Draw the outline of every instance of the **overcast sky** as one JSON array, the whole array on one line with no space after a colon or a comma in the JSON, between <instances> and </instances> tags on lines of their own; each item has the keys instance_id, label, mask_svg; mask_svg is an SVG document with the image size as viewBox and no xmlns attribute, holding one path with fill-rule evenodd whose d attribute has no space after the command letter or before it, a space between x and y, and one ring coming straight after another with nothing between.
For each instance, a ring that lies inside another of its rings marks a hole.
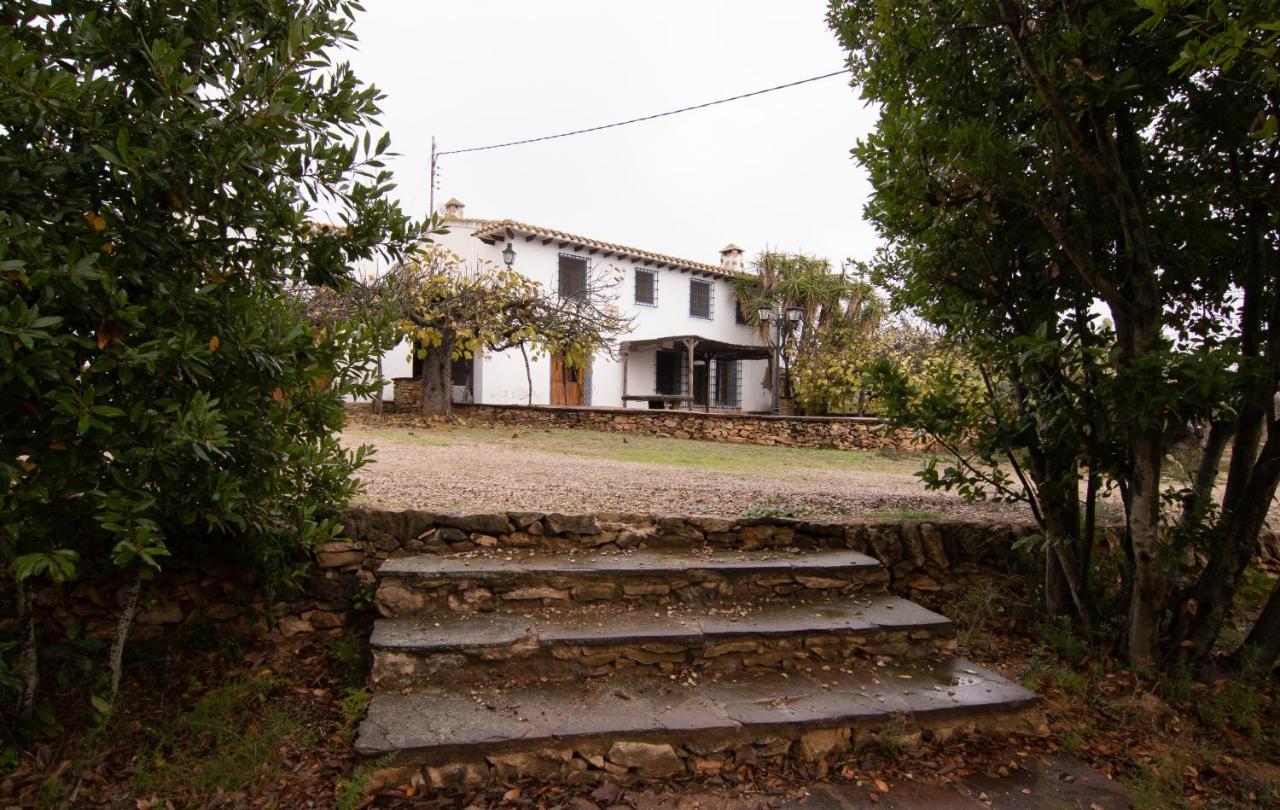
<instances>
[{"instance_id":1,"label":"overcast sky","mask_svg":"<svg viewBox=\"0 0 1280 810\"><path fill-rule=\"evenodd\" d=\"M823 0L650 0L642 4L585 0L426 2L366 0L367 11L356 23L360 51L349 55L357 74L386 93L383 120L401 157L391 163L405 210L418 217L428 212L427 175L432 134L442 150L506 142L647 115L840 70L844 56L825 24ZM691 259L718 262L718 250L732 240L753 256L765 246L814 253L838 263L845 257L868 258L876 238L861 216L869 185L848 151L873 126L874 116L842 76L774 93L619 129L500 150L442 157L436 203L458 196L469 216L515 219Z\"/></svg>"}]
</instances>

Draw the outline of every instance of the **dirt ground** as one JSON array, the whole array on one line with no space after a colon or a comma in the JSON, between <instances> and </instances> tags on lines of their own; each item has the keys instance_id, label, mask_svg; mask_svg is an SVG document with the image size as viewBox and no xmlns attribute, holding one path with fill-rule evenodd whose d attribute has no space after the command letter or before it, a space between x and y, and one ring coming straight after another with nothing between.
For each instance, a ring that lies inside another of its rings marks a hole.
<instances>
[{"instance_id":1,"label":"dirt ground","mask_svg":"<svg viewBox=\"0 0 1280 810\"><path fill-rule=\"evenodd\" d=\"M962 519L979 517L1021 521L1030 518L1020 504L970 503L951 493L926 491L914 474L926 460L921 456L749 446L582 431L484 427L377 428L355 424L343 436L348 445L370 444L378 448L373 462L358 474L366 487L361 502L378 507L478 511L498 510L655 512L673 514L716 514L730 516L768 513L817 518L853 516Z\"/></svg>"}]
</instances>

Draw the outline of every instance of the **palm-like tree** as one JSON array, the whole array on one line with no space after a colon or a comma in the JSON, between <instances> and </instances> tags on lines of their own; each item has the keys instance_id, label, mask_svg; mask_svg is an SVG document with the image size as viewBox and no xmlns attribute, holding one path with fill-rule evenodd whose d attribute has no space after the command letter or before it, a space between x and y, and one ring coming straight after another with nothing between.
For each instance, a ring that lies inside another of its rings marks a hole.
<instances>
[{"instance_id":1,"label":"palm-like tree","mask_svg":"<svg viewBox=\"0 0 1280 810\"><path fill-rule=\"evenodd\" d=\"M839 337L865 336L877 327L885 313L884 304L870 284L843 267L836 273L828 260L799 253L764 251L753 261L754 275L740 277L735 282L735 291L739 305L747 319L767 343L773 339L771 323L759 320L758 310L763 307L798 307L804 313L797 333L789 327L785 328L780 349L783 397L791 397L789 370L798 356L814 356L822 346ZM771 386L771 378L764 385Z\"/></svg>"}]
</instances>

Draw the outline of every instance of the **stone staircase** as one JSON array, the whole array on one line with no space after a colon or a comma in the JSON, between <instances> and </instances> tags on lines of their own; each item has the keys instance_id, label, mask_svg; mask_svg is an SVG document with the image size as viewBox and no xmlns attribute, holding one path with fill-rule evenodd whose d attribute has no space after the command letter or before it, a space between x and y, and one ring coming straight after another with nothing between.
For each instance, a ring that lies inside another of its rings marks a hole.
<instances>
[{"instance_id":1,"label":"stone staircase","mask_svg":"<svg viewBox=\"0 0 1280 810\"><path fill-rule=\"evenodd\" d=\"M418 770L432 787L470 787L492 780L531 776L586 784L609 780L715 773L745 764L824 759L884 738L944 740L958 733L1037 734L1045 729L1034 694L955 655L955 627L944 617L888 593L888 573L874 558L846 549L760 549L751 551L693 548L502 547L483 534L475 550L392 557L378 569L376 603L383 617L373 628L372 701L355 743L359 754L382 765L384 781L409 782Z\"/></svg>"}]
</instances>

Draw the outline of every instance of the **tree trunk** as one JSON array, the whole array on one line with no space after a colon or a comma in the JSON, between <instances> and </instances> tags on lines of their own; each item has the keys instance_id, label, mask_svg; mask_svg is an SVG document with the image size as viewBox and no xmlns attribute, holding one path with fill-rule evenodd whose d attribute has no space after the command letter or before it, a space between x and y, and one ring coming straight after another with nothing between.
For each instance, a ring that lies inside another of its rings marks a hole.
<instances>
[{"instance_id":1,"label":"tree trunk","mask_svg":"<svg viewBox=\"0 0 1280 810\"><path fill-rule=\"evenodd\" d=\"M1127 658L1133 666L1158 660L1160 635L1160 618L1164 604L1166 586L1160 556L1160 477L1162 454L1160 431L1138 427L1133 432L1134 465L1131 480L1133 506L1130 527L1130 535L1133 557L1133 581L1127 613Z\"/></svg>"},{"instance_id":2,"label":"tree trunk","mask_svg":"<svg viewBox=\"0 0 1280 810\"><path fill-rule=\"evenodd\" d=\"M384 385L382 356L378 355L376 362L376 370L379 384L372 401L371 408L372 413L379 415L383 413L383 389Z\"/></svg>"},{"instance_id":3,"label":"tree trunk","mask_svg":"<svg viewBox=\"0 0 1280 810\"><path fill-rule=\"evenodd\" d=\"M1175 664L1209 655L1229 615L1234 597L1257 550L1258 538L1280 482L1280 434L1274 419L1280 339L1280 293L1272 288L1269 308L1263 307L1267 297L1269 273L1263 269L1264 243L1263 211L1256 200L1249 203L1247 256L1241 315L1240 351L1244 357L1238 369L1241 381L1231 458L1219 521L1208 561L1179 617L1175 634L1178 645L1172 658Z\"/></svg>"},{"instance_id":4,"label":"tree trunk","mask_svg":"<svg viewBox=\"0 0 1280 810\"><path fill-rule=\"evenodd\" d=\"M1091 597L1092 560L1096 539L1095 535L1097 530L1096 507L1100 478L1090 467L1087 480L1084 519L1080 546L1079 573L1079 585L1081 592L1089 602L1088 612L1091 619L1098 617L1096 602Z\"/></svg>"},{"instance_id":5,"label":"tree trunk","mask_svg":"<svg viewBox=\"0 0 1280 810\"><path fill-rule=\"evenodd\" d=\"M1091 635L1092 627L1088 594L1083 591L1079 575L1079 496L1073 492L1069 497L1062 486L1041 487L1041 502L1046 540L1045 553L1045 587L1046 609L1050 616L1075 615L1084 634ZM1046 498L1046 493L1058 496ZM1075 478L1070 479L1074 490Z\"/></svg>"},{"instance_id":6,"label":"tree trunk","mask_svg":"<svg viewBox=\"0 0 1280 810\"><path fill-rule=\"evenodd\" d=\"M1209 653L1230 613L1234 597L1249 564L1257 553L1258 537L1280 482L1280 433L1273 432L1259 454L1247 481L1239 487L1235 507L1223 514L1219 527L1219 540L1215 545L1208 564L1193 589L1194 610L1186 612L1176 637L1180 642L1174 660L1180 662L1202 658Z\"/></svg>"},{"instance_id":7,"label":"tree trunk","mask_svg":"<svg viewBox=\"0 0 1280 810\"><path fill-rule=\"evenodd\" d=\"M119 617L114 640L110 654L110 668L111 676L108 703L113 711L122 675L124 650L135 613L143 581L143 571L139 569L126 597L126 603Z\"/></svg>"},{"instance_id":8,"label":"tree trunk","mask_svg":"<svg viewBox=\"0 0 1280 810\"><path fill-rule=\"evenodd\" d=\"M524 367L526 372L527 388L527 406L532 406L532 380L530 362L525 344L523 341L520 346L524 363Z\"/></svg>"},{"instance_id":9,"label":"tree trunk","mask_svg":"<svg viewBox=\"0 0 1280 810\"><path fill-rule=\"evenodd\" d=\"M1258 672L1267 673L1275 667L1280 656L1280 581L1273 588L1267 603L1262 613L1239 650L1233 656L1238 664L1243 664L1255 668Z\"/></svg>"},{"instance_id":10,"label":"tree trunk","mask_svg":"<svg viewBox=\"0 0 1280 810\"><path fill-rule=\"evenodd\" d=\"M446 330L443 335L439 344L426 349L422 362L421 393L420 412L425 415L448 416L451 412L452 387L451 382L451 364L455 338L452 330Z\"/></svg>"},{"instance_id":11,"label":"tree trunk","mask_svg":"<svg viewBox=\"0 0 1280 810\"><path fill-rule=\"evenodd\" d=\"M1119 561L1120 575L1120 587L1118 597L1118 604L1127 607L1131 600L1133 591L1134 571L1134 560L1131 525L1132 503L1127 482L1122 477L1117 483L1124 511L1124 522L1119 539L1122 553ZM1121 630L1122 640L1127 637L1127 626Z\"/></svg>"},{"instance_id":12,"label":"tree trunk","mask_svg":"<svg viewBox=\"0 0 1280 810\"><path fill-rule=\"evenodd\" d=\"M1183 511L1179 521L1179 525L1186 525L1201 515L1204 508L1208 503L1218 476L1222 456L1233 431L1231 423L1226 420L1216 420L1211 423L1201 450L1196 472L1191 487L1183 502Z\"/></svg>"},{"instance_id":13,"label":"tree trunk","mask_svg":"<svg viewBox=\"0 0 1280 810\"><path fill-rule=\"evenodd\" d=\"M1065 476L1054 468L1053 460L1048 458L1043 445L1036 466L1041 474L1036 484L1045 538L1044 559L1044 593L1046 613L1051 617L1074 615L1075 601L1068 573L1063 567L1062 547L1073 545L1078 525L1078 503L1074 476L1070 476L1070 487L1066 486Z\"/></svg>"},{"instance_id":14,"label":"tree trunk","mask_svg":"<svg viewBox=\"0 0 1280 810\"><path fill-rule=\"evenodd\" d=\"M34 711L38 682L38 651L36 643L36 628L32 600L25 582L19 579L16 583L16 592L18 612L18 626L20 642L19 668L22 684L16 716L23 717Z\"/></svg>"},{"instance_id":15,"label":"tree trunk","mask_svg":"<svg viewBox=\"0 0 1280 810\"><path fill-rule=\"evenodd\" d=\"M1046 537L1044 552L1044 574L1043 580L1045 608L1045 614L1051 618L1074 615L1073 603L1071 597L1069 584L1062 569L1059 557L1054 545L1062 540Z\"/></svg>"},{"instance_id":16,"label":"tree trunk","mask_svg":"<svg viewBox=\"0 0 1280 810\"><path fill-rule=\"evenodd\" d=\"M1078 556L1080 532L1079 463L1077 456L1079 449L1072 444L1062 442L1050 425L1055 415L1045 408L1031 406L1021 390L1018 398L1024 411L1034 413L1038 441L1031 451L1031 473L1035 483L1035 500L1039 503L1038 518L1045 535L1044 582L1045 609L1049 617L1076 615L1086 633L1092 632L1086 596L1080 589ZM1046 391L1056 388L1060 372L1059 368L1039 367L1032 373L1036 389ZM994 390L984 370L983 379L989 393L994 397ZM1018 470L1016 460L1010 455L1010 463Z\"/></svg>"},{"instance_id":17,"label":"tree trunk","mask_svg":"<svg viewBox=\"0 0 1280 810\"><path fill-rule=\"evenodd\" d=\"M1161 477L1163 454L1163 427L1161 415L1152 413L1134 415L1128 427L1129 454L1127 524L1131 571L1125 626L1126 657L1131 665L1151 664L1159 660L1162 613L1165 607L1166 583L1162 562L1161 523ZM1141 315L1123 319L1116 317L1117 337L1121 350L1120 374L1124 376L1151 351L1157 350L1160 336L1158 307L1153 311L1147 310ZM1154 294L1148 289L1149 300L1154 300Z\"/></svg>"}]
</instances>

